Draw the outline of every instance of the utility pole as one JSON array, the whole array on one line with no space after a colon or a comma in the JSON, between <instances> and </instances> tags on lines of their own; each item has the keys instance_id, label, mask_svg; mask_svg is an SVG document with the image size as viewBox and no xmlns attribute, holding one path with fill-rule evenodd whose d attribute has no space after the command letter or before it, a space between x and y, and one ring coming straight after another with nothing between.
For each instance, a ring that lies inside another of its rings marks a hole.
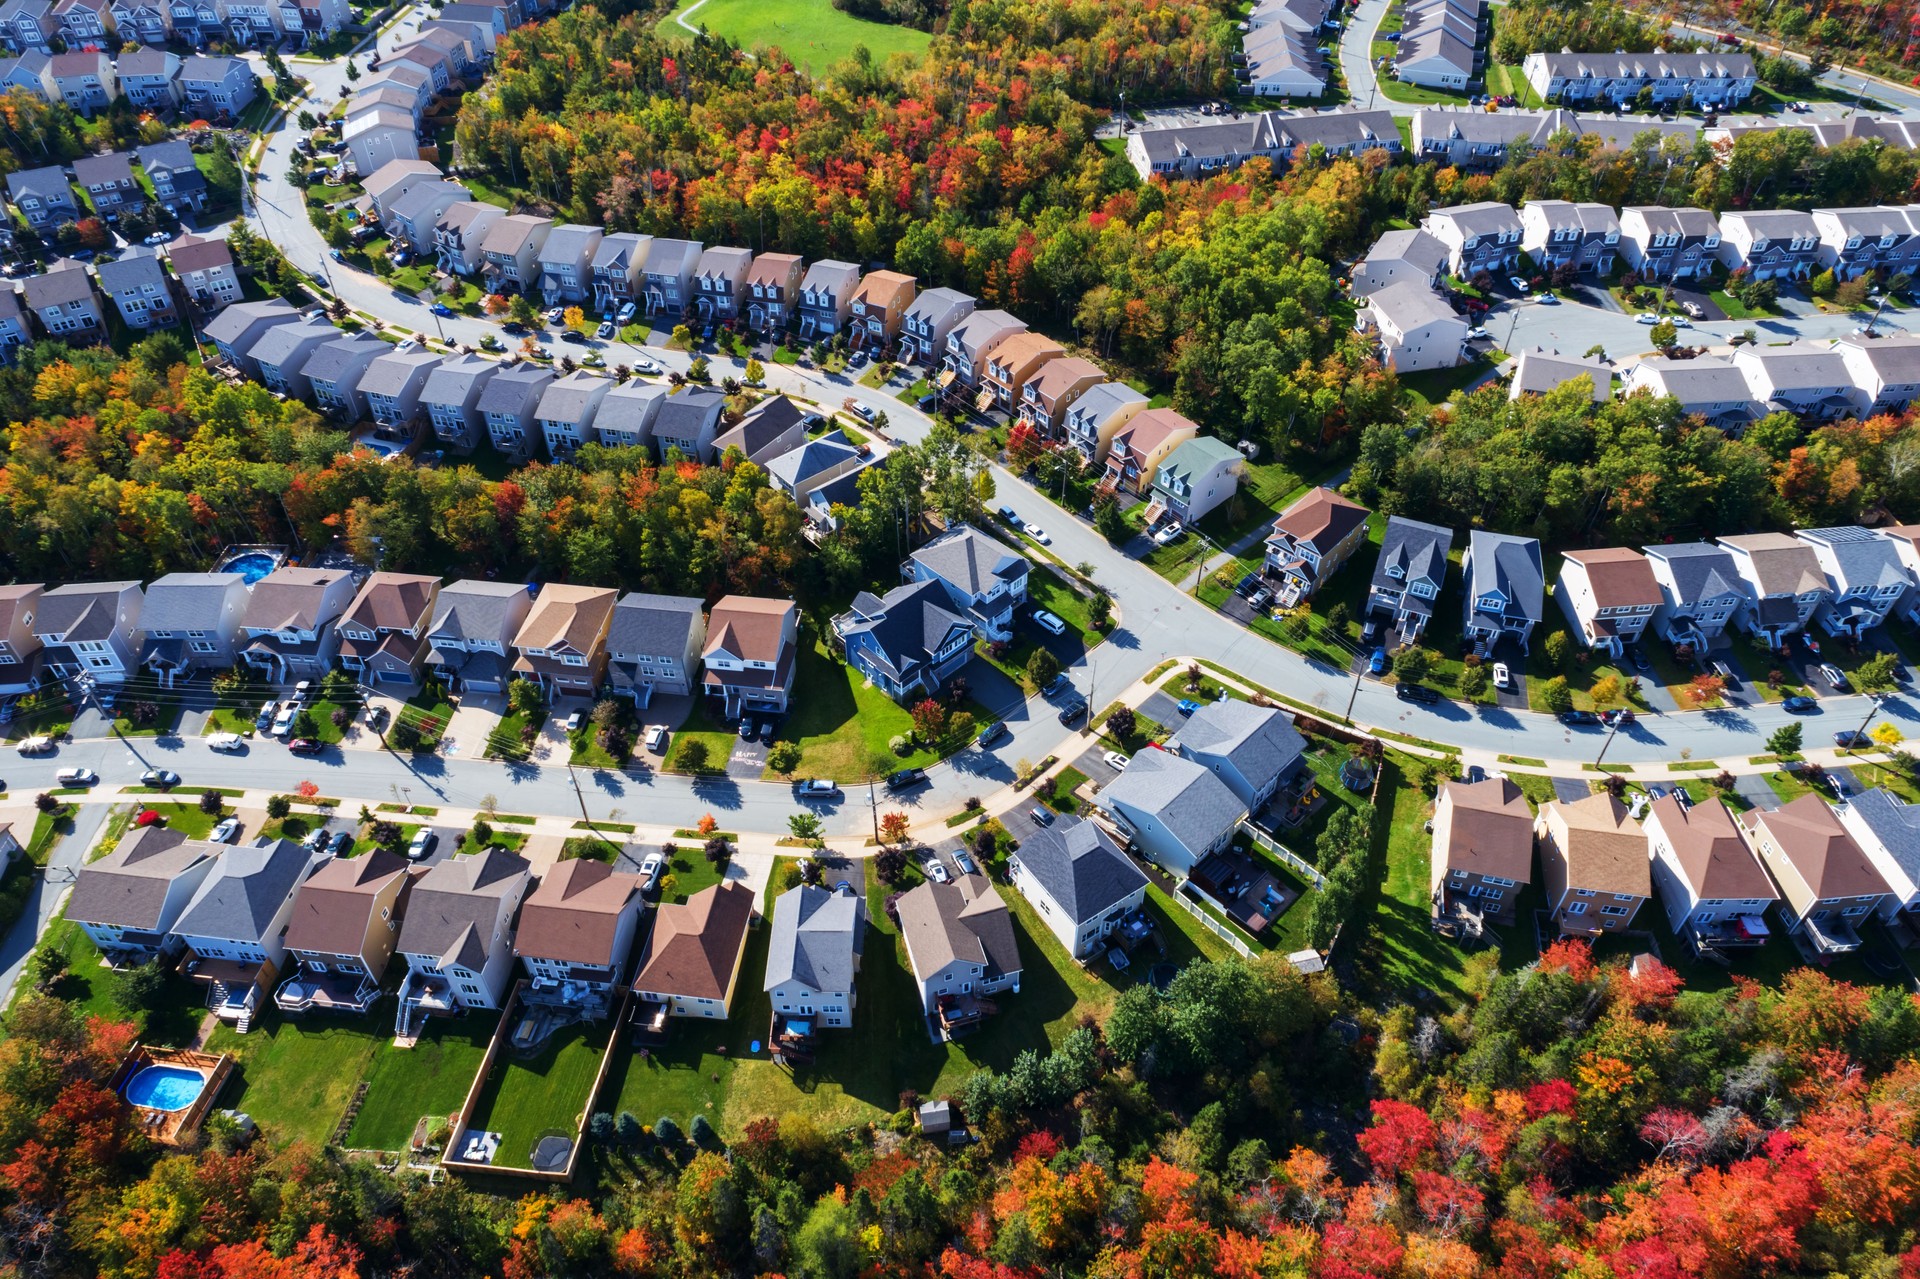
<instances>
[{"instance_id":1,"label":"utility pole","mask_svg":"<svg viewBox=\"0 0 1920 1279\"><path fill-rule=\"evenodd\" d=\"M567 766L568 775L581 810L583 820L591 826L591 820L584 801L584 796L578 782L577 775L570 761Z\"/></svg>"},{"instance_id":2,"label":"utility pole","mask_svg":"<svg viewBox=\"0 0 1920 1279\"><path fill-rule=\"evenodd\" d=\"M874 838L877 846L881 841L877 810L877 796L874 783L874 776L870 774L868 779L869 791L870 811L872 819Z\"/></svg>"}]
</instances>

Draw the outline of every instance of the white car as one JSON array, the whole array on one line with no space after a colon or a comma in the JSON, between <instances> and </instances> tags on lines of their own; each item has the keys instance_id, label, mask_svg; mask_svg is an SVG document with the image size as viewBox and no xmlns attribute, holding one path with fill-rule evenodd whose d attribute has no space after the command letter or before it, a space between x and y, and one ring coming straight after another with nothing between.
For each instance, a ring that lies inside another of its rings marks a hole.
<instances>
[{"instance_id":1,"label":"white car","mask_svg":"<svg viewBox=\"0 0 1920 1279\"><path fill-rule=\"evenodd\" d=\"M1165 546L1182 536L1185 530L1180 522L1174 520L1163 527L1152 535L1152 541L1159 546Z\"/></svg>"},{"instance_id":2,"label":"white car","mask_svg":"<svg viewBox=\"0 0 1920 1279\"><path fill-rule=\"evenodd\" d=\"M1053 635L1058 636L1063 635L1066 628L1064 622L1054 614L1045 610L1038 610L1032 614L1032 621L1044 630Z\"/></svg>"},{"instance_id":3,"label":"white car","mask_svg":"<svg viewBox=\"0 0 1920 1279\"><path fill-rule=\"evenodd\" d=\"M230 816L223 819L214 826L208 837L211 842L220 843L232 843L237 839L241 831L241 822L237 816Z\"/></svg>"},{"instance_id":4,"label":"white car","mask_svg":"<svg viewBox=\"0 0 1920 1279\"><path fill-rule=\"evenodd\" d=\"M1129 763L1128 757L1116 751L1108 751L1103 754L1103 760L1108 766L1116 771L1124 771Z\"/></svg>"},{"instance_id":5,"label":"white car","mask_svg":"<svg viewBox=\"0 0 1920 1279\"><path fill-rule=\"evenodd\" d=\"M1659 317L1649 313L1642 313L1636 316L1635 322L1640 325L1645 326L1652 326L1656 325L1660 322Z\"/></svg>"},{"instance_id":6,"label":"white car","mask_svg":"<svg viewBox=\"0 0 1920 1279\"><path fill-rule=\"evenodd\" d=\"M207 739L209 749L224 753L237 753L244 749L244 740L238 733L222 732L210 735Z\"/></svg>"},{"instance_id":7,"label":"white car","mask_svg":"<svg viewBox=\"0 0 1920 1279\"><path fill-rule=\"evenodd\" d=\"M438 837L428 826L422 826L416 830L409 844L406 855L411 860L419 860L429 854L438 842Z\"/></svg>"},{"instance_id":8,"label":"white car","mask_svg":"<svg viewBox=\"0 0 1920 1279\"><path fill-rule=\"evenodd\" d=\"M666 865L666 859L663 853L654 852L648 854L642 861L639 872L643 882L642 886L644 891L651 891L657 882Z\"/></svg>"},{"instance_id":9,"label":"white car","mask_svg":"<svg viewBox=\"0 0 1920 1279\"><path fill-rule=\"evenodd\" d=\"M37 755L51 753L54 749L54 743L50 737L41 735L28 737L19 742L16 749L21 755Z\"/></svg>"},{"instance_id":10,"label":"white car","mask_svg":"<svg viewBox=\"0 0 1920 1279\"><path fill-rule=\"evenodd\" d=\"M91 769L83 767L71 767L59 770L56 774L56 782L63 787L91 786L99 781L98 775Z\"/></svg>"},{"instance_id":11,"label":"white car","mask_svg":"<svg viewBox=\"0 0 1920 1279\"><path fill-rule=\"evenodd\" d=\"M1492 679L1495 687L1503 690L1510 689L1512 685L1511 673L1507 665L1502 662L1495 662L1492 667Z\"/></svg>"},{"instance_id":12,"label":"white car","mask_svg":"<svg viewBox=\"0 0 1920 1279\"><path fill-rule=\"evenodd\" d=\"M662 725L655 725L650 728L645 738L645 747L650 752L664 754L669 738L668 730Z\"/></svg>"},{"instance_id":13,"label":"white car","mask_svg":"<svg viewBox=\"0 0 1920 1279\"><path fill-rule=\"evenodd\" d=\"M1677 328L1685 329L1693 327L1690 319L1683 315L1677 315L1668 317L1673 325Z\"/></svg>"},{"instance_id":14,"label":"white car","mask_svg":"<svg viewBox=\"0 0 1920 1279\"><path fill-rule=\"evenodd\" d=\"M1027 536L1041 545L1050 545L1051 539L1045 530L1036 525L1028 524L1024 530Z\"/></svg>"},{"instance_id":15,"label":"white car","mask_svg":"<svg viewBox=\"0 0 1920 1279\"><path fill-rule=\"evenodd\" d=\"M1522 294L1526 294L1530 292L1530 287L1527 281L1517 276L1510 276L1508 281L1511 287L1516 291Z\"/></svg>"},{"instance_id":16,"label":"white car","mask_svg":"<svg viewBox=\"0 0 1920 1279\"><path fill-rule=\"evenodd\" d=\"M270 731L273 736L284 737L290 733L293 723L299 712L298 706L292 700L283 704L273 720Z\"/></svg>"},{"instance_id":17,"label":"white car","mask_svg":"<svg viewBox=\"0 0 1920 1279\"><path fill-rule=\"evenodd\" d=\"M950 881L950 876L943 862L937 859L929 861L927 865L927 877L935 883L944 884Z\"/></svg>"},{"instance_id":18,"label":"white car","mask_svg":"<svg viewBox=\"0 0 1920 1279\"><path fill-rule=\"evenodd\" d=\"M636 358L632 365L635 371L641 374L652 376L657 376L661 374L661 367L649 359L641 358Z\"/></svg>"}]
</instances>

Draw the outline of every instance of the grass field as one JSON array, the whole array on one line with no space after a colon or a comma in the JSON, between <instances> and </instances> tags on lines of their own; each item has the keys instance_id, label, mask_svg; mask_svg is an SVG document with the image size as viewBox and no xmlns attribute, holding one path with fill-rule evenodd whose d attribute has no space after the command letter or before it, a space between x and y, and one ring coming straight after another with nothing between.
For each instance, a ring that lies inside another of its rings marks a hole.
<instances>
[{"instance_id":1,"label":"grass field","mask_svg":"<svg viewBox=\"0 0 1920 1279\"><path fill-rule=\"evenodd\" d=\"M459 1111L494 1028L494 1016L482 1013L455 1020L431 1019L425 1033L413 1049L393 1049L390 1037L377 1032L385 1027L372 1028L377 1045L367 1074L368 1092L347 1135L347 1146L356 1149L399 1150L406 1146L420 1116L443 1118ZM368 1017L381 1017L380 1008Z\"/></svg>"},{"instance_id":2,"label":"grass field","mask_svg":"<svg viewBox=\"0 0 1920 1279\"><path fill-rule=\"evenodd\" d=\"M207 1039L206 1052L232 1054L237 1064L236 1083L230 1084L222 1103L248 1112L271 1139L280 1142L303 1140L319 1145L329 1140L381 1039L359 1018L283 1020L271 1013L244 1037L222 1022Z\"/></svg>"},{"instance_id":3,"label":"grass field","mask_svg":"<svg viewBox=\"0 0 1920 1279\"><path fill-rule=\"evenodd\" d=\"M818 75L849 56L856 45L864 45L878 62L897 52L919 57L925 52L931 39L927 33L901 26L875 22L842 13L825 0L688 0L659 23L658 30L664 36L691 38L687 26L705 29L751 48L777 46L795 65ZM685 15L687 27L677 20Z\"/></svg>"},{"instance_id":4,"label":"grass field","mask_svg":"<svg viewBox=\"0 0 1920 1279\"><path fill-rule=\"evenodd\" d=\"M499 1058L477 1101L469 1127L500 1133L499 1164L527 1168L534 1145L540 1137L556 1130L572 1138L578 1135L580 1115L585 1106L612 1029L609 1021L573 1025L556 1032L539 1053L529 1059Z\"/></svg>"}]
</instances>

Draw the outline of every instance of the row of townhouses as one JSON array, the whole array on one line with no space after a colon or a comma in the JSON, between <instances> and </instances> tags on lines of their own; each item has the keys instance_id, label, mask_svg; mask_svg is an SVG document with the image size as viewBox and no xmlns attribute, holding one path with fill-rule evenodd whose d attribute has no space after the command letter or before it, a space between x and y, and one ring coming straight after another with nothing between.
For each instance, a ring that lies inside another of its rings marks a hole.
<instances>
[{"instance_id":1,"label":"row of townhouses","mask_svg":"<svg viewBox=\"0 0 1920 1279\"><path fill-rule=\"evenodd\" d=\"M14 209L32 230L45 236L86 216L89 210L111 225L127 214L143 212L156 203L176 214L204 209L212 193L189 144L181 140L142 146L131 153L117 152L78 158L69 167L47 166L7 174L6 193ZM144 185L135 174L136 159L147 181Z\"/></svg>"},{"instance_id":2,"label":"row of townhouses","mask_svg":"<svg viewBox=\"0 0 1920 1279\"><path fill-rule=\"evenodd\" d=\"M1461 91L1482 80L1486 60L1485 46L1491 23L1489 0L1407 0L1402 6L1402 27L1396 38L1392 62L1396 80L1429 88Z\"/></svg>"},{"instance_id":3,"label":"row of townhouses","mask_svg":"<svg viewBox=\"0 0 1920 1279\"><path fill-rule=\"evenodd\" d=\"M226 242L188 236L169 246L164 260L151 249L139 245L89 270L76 260L62 259L50 271L24 278L17 293L9 282L0 285L0 358L12 359L13 352L33 338L26 320L29 311L47 338L84 344L105 339L108 327L101 293L111 299L122 321L136 332L176 325L182 319L181 296L204 313L239 302L243 289Z\"/></svg>"},{"instance_id":4,"label":"row of townhouses","mask_svg":"<svg viewBox=\"0 0 1920 1279\"><path fill-rule=\"evenodd\" d=\"M1341 7L1337 0L1258 0L1241 25L1243 36L1242 52L1232 55L1235 77L1258 97L1318 98L1324 91L1330 74L1328 41L1338 34Z\"/></svg>"},{"instance_id":5,"label":"row of townhouses","mask_svg":"<svg viewBox=\"0 0 1920 1279\"><path fill-rule=\"evenodd\" d=\"M1631 808L1607 794L1544 804L1536 815L1513 782L1498 776L1483 781L1443 783L1433 819L1430 887L1434 923L1446 932L1476 934L1488 923L1515 925L1517 901L1530 882L1542 887L1546 909L1563 936L1598 937L1631 929L1639 909L1657 895L1669 926L1697 954L1726 954L1766 944L1773 928L1782 926L1806 955L1820 963L1860 948L1859 926L1871 917L1911 920L1920 909L1920 808L1881 788L1851 797L1836 807L1810 793L1773 810L1735 814L1717 798L1695 803L1679 788L1650 802L1641 796Z\"/></svg>"},{"instance_id":6,"label":"row of townhouses","mask_svg":"<svg viewBox=\"0 0 1920 1279\"><path fill-rule=\"evenodd\" d=\"M228 120L235 118L254 100L259 88L259 78L243 59L190 54L184 58L164 49L140 48L113 58L99 48L70 48L68 52L52 53L30 47L10 57L0 58L0 93L20 91L51 102L62 102L88 118L123 97L142 111L184 110L201 119ZM0 12L0 32L8 31L3 14L23 1L11 0Z\"/></svg>"},{"instance_id":7,"label":"row of townhouses","mask_svg":"<svg viewBox=\"0 0 1920 1279\"><path fill-rule=\"evenodd\" d=\"M1235 169L1257 159L1281 168L1303 149L1318 147L1330 155L1356 155L1373 149L1397 156L1403 149L1395 120L1389 111L1345 108L1325 112L1297 114L1272 111L1187 124L1141 129L1127 135L1127 156L1143 180L1158 175L1169 177L1199 177Z\"/></svg>"},{"instance_id":8,"label":"row of townhouses","mask_svg":"<svg viewBox=\"0 0 1920 1279\"><path fill-rule=\"evenodd\" d=\"M1544 102L1603 106L1618 110L1632 106L1642 93L1650 94L1652 105L1661 111L1686 106L1710 110L1728 109L1744 103L1757 85L1756 70L1751 55L1710 51L1701 53L1531 53L1522 61L1522 75Z\"/></svg>"},{"instance_id":9,"label":"row of townhouses","mask_svg":"<svg viewBox=\"0 0 1920 1279\"><path fill-rule=\"evenodd\" d=\"M345 31L354 21L348 0L8 0L0 6L0 45L19 56L50 54L56 39L70 52L115 51L130 43L148 46L150 52L171 44L193 53L215 42L230 42L245 47L307 47ZM524 20L556 7L541 0L459 0L439 8L427 29L444 24L472 24L501 35ZM128 59L142 55L127 54L118 63L122 80L131 74ZM139 62L142 69L160 68L158 61Z\"/></svg>"}]
</instances>

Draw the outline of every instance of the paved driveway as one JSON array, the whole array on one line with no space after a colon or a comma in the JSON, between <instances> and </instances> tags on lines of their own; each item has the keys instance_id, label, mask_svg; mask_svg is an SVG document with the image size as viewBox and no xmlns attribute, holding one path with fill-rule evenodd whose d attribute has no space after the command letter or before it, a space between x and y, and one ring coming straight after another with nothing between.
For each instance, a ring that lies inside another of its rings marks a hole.
<instances>
[{"instance_id":1,"label":"paved driveway","mask_svg":"<svg viewBox=\"0 0 1920 1279\"><path fill-rule=\"evenodd\" d=\"M1172 732L1177 732L1188 717L1179 710L1177 699L1165 692L1157 691L1148 696L1138 707L1139 713L1158 722Z\"/></svg>"},{"instance_id":2,"label":"paved driveway","mask_svg":"<svg viewBox=\"0 0 1920 1279\"><path fill-rule=\"evenodd\" d=\"M751 739L740 739L736 732L732 739L732 747L727 762L726 773L729 778L737 780L758 780L764 772L770 746L757 736Z\"/></svg>"},{"instance_id":3,"label":"paved driveway","mask_svg":"<svg viewBox=\"0 0 1920 1279\"><path fill-rule=\"evenodd\" d=\"M442 754L477 760L484 755L488 738L498 725L505 709L503 696L469 694L462 697L451 717L443 737Z\"/></svg>"},{"instance_id":4,"label":"paved driveway","mask_svg":"<svg viewBox=\"0 0 1920 1279\"><path fill-rule=\"evenodd\" d=\"M1735 793L1747 800L1754 808L1764 811L1771 811L1780 807L1779 797L1766 782L1763 775L1755 774L1742 774L1735 778Z\"/></svg>"},{"instance_id":5,"label":"paved driveway","mask_svg":"<svg viewBox=\"0 0 1920 1279\"><path fill-rule=\"evenodd\" d=\"M1592 794L1590 783L1586 778L1571 778L1555 777L1551 779L1556 799L1565 804L1585 799Z\"/></svg>"}]
</instances>

